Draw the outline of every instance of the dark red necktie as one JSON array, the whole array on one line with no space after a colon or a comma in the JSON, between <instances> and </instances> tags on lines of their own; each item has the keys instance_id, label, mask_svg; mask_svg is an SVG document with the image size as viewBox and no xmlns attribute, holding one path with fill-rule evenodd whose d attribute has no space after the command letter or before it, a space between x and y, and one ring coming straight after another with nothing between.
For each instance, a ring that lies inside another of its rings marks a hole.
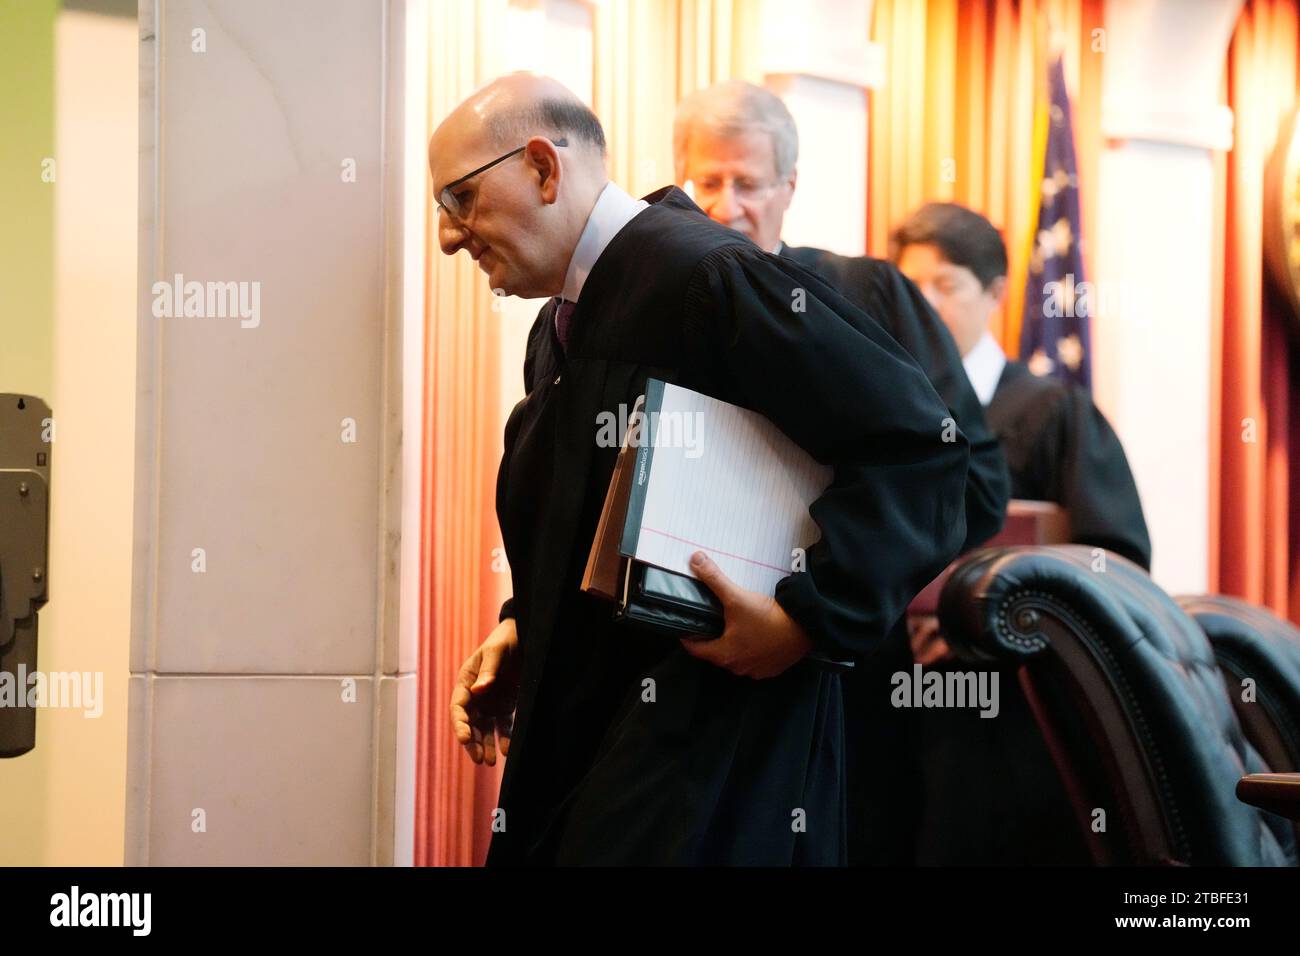
<instances>
[{"instance_id":1,"label":"dark red necktie","mask_svg":"<svg viewBox=\"0 0 1300 956\"><path fill-rule=\"evenodd\" d=\"M555 315L555 330L562 349L567 353L567 345L570 334L572 314L576 308L576 303L570 302L561 298L557 298L558 303Z\"/></svg>"}]
</instances>

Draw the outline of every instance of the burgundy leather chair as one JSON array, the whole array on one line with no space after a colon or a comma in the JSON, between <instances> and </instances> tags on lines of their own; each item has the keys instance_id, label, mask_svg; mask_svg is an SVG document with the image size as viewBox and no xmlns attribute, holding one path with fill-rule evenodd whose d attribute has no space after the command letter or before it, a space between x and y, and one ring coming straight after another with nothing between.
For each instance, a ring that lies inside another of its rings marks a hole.
<instances>
[{"instance_id":1,"label":"burgundy leather chair","mask_svg":"<svg viewBox=\"0 0 1300 956\"><path fill-rule=\"evenodd\" d=\"M1271 770L1244 735L1205 633L1143 570L1111 552L1104 553L1104 570L1098 570L1092 547L1072 546L993 548L973 553L954 569L941 594L938 611L948 643L961 657L1012 662L1066 787L1092 858L1098 865L1295 865L1295 836L1286 820L1239 801L1233 791L1243 775Z\"/></svg>"}]
</instances>

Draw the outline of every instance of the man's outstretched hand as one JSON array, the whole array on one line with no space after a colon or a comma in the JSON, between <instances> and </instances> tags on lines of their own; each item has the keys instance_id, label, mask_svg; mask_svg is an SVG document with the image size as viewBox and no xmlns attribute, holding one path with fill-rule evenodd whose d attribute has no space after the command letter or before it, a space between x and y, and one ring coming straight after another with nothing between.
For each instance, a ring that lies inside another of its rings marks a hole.
<instances>
[{"instance_id":1,"label":"man's outstretched hand","mask_svg":"<svg viewBox=\"0 0 1300 956\"><path fill-rule=\"evenodd\" d=\"M812 642L804 631L772 597L742 588L729 579L716 564L702 552L696 552L691 558L691 568L697 578L709 587L722 603L725 622L723 634L714 640L682 639L682 646L691 655L719 666L737 675L760 679L777 676L808 654L813 648Z\"/></svg>"},{"instance_id":2,"label":"man's outstretched hand","mask_svg":"<svg viewBox=\"0 0 1300 956\"><path fill-rule=\"evenodd\" d=\"M503 757L508 755L520 678L520 655L515 619L507 618L498 624L484 641L464 663L458 675L451 702L451 718L453 733L475 763L495 765L498 748Z\"/></svg>"}]
</instances>

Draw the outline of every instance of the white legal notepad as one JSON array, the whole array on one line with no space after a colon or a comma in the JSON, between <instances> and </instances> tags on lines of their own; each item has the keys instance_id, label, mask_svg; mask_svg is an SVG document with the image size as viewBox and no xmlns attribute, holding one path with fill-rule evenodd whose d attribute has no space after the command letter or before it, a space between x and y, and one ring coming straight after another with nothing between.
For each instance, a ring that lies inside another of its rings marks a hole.
<instances>
[{"instance_id":1,"label":"white legal notepad","mask_svg":"<svg viewBox=\"0 0 1300 956\"><path fill-rule=\"evenodd\" d=\"M819 464L763 416L685 388L652 379L648 382L640 444L621 549L622 554L667 570L694 577L688 566L691 553L705 550L735 584L772 596L778 581L795 570L797 549L805 551L820 535L807 509L831 482L832 468Z\"/></svg>"}]
</instances>

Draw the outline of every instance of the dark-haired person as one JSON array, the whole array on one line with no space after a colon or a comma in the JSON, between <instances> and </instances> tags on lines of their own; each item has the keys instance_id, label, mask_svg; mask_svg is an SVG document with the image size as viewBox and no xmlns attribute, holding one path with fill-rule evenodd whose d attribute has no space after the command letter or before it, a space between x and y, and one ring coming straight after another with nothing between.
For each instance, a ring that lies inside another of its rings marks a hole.
<instances>
[{"instance_id":1,"label":"dark-haired person","mask_svg":"<svg viewBox=\"0 0 1300 956\"><path fill-rule=\"evenodd\" d=\"M467 252L487 275L491 289L528 297L553 296L532 327L525 369L526 396L509 415L497 488L497 509L514 589L499 624L463 666L450 702L454 732L473 760L495 763L498 742L507 759L498 810L492 820L491 864L844 864L843 732L840 675L806 659L811 652L860 662L879 644L912 598L957 552L965 535L963 495L969 451L965 436L945 434L946 408L908 353L814 275L710 221L679 189L668 187L637 201L607 180L604 137L594 116L564 86L546 78L517 73L492 82L454 109L432 135L430 161L442 253ZM695 641L624 632L607 603L582 593L579 585L618 452L597 443L601 420L632 407L651 376L760 411L815 458L834 467L832 484L810 509L823 535L806 554L806 569L781 579L773 598L737 587L701 552L690 566L722 601L726 630L717 640Z\"/></svg>"},{"instance_id":2,"label":"dark-haired person","mask_svg":"<svg viewBox=\"0 0 1300 956\"><path fill-rule=\"evenodd\" d=\"M760 86L734 79L697 91L679 103L674 122L674 155L678 185L690 183L698 205L716 221L746 235L760 247L790 258L812 270L882 327L918 362L972 447L965 495L967 527L963 550L978 546L998 531L1005 515L1010 483L997 438L986 423L982 407L965 374L954 340L915 286L889 262L868 257L845 257L812 247L786 247L779 237L797 180L798 132L793 118L779 97ZM905 622L901 620L869 662L844 678L849 800L849 863L856 865L907 864L913 860L920 789L915 712L891 706L892 676L913 664Z\"/></svg>"},{"instance_id":3,"label":"dark-haired person","mask_svg":"<svg viewBox=\"0 0 1300 956\"><path fill-rule=\"evenodd\" d=\"M1013 498L1057 502L1069 511L1072 541L1107 548L1149 569L1151 547L1137 488L1119 439L1085 388L1033 374L1024 363L1008 360L988 328L991 315L1005 301L1007 258L1001 234L981 214L954 203L932 203L922 206L892 233L891 253L900 270L918 286L953 335L968 376L1003 447L1010 472Z\"/></svg>"},{"instance_id":4,"label":"dark-haired person","mask_svg":"<svg viewBox=\"0 0 1300 956\"><path fill-rule=\"evenodd\" d=\"M1110 549L1147 568L1152 552L1137 490L1119 440L1084 388L1032 374L1023 363L1008 360L988 329L991 314L1004 302L1008 257L1000 234L983 216L958 204L932 203L921 207L894 231L890 248L895 261L929 299L957 342L967 374L1006 453L1014 498L1055 501L1070 511L1072 541ZM1011 668L1001 668L1001 713L988 721L971 711L935 709L922 713L922 759L927 783L919 862L927 864L1080 864L1089 862L1068 799ZM933 624L913 635L918 662L940 668L969 669L966 664L942 660L946 649Z\"/></svg>"}]
</instances>

